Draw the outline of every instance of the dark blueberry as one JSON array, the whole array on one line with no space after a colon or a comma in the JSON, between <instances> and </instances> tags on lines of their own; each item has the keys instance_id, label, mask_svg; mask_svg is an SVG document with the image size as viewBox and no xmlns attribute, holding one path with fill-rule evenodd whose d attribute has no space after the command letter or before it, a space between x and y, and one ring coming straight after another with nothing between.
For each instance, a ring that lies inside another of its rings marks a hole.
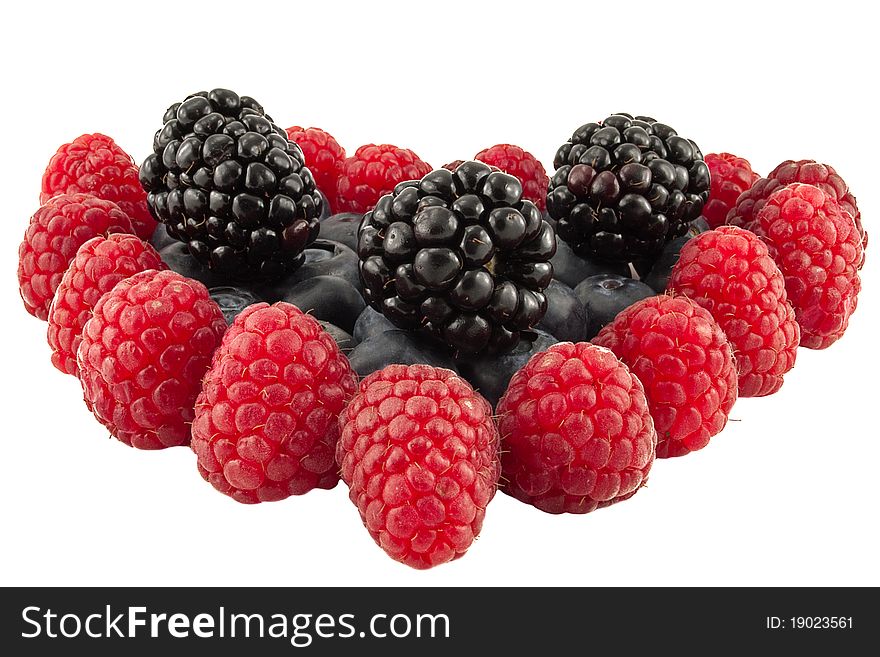
<instances>
[{"instance_id":1,"label":"dark blueberry","mask_svg":"<svg viewBox=\"0 0 880 657\"><path fill-rule=\"evenodd\" d=\"M586 339L587 321L586 309L570 287L553 279L544 291L547 302L547 309L541 321L537 324L537 328L546 331L560 341L580 342Z\"/></svg>"},{"instance_id":2,"label":"dark blueberry","mask_svg":"<svg viewBox=\"0 0 880 657\"><path fill-rule=\"evenodd\" d=\"M159 253L161 258L170 269L186 277L200 281L208 287L219 286L222 282L215 272L211 271L192 255L191 249L188 245L180 242L175 242L161 249Z\"/></svg>"},{"instance_id":3,"label":"dark blueberry","mask_svg":"<svg viewBox=\"0 0 880 657\"><path fill-rule=\"evenodd\" d=\"M356 320L352 335L358 342L362 342L371 336L388 330L392 330L396 328L383 314L368 306L362 312Z\"/></svg>"},{"instance_id":4,"label":"dark blueberry","mask_svg":"<svg viewBox=\"0 0 880 657\"><path fill-rule=\"evenodd\" d=\"M363 215L356 213L343 213L333 215L320 221L320 234L321 238L341 243L349 247L353 251L357 252L357 234Z\"/></svg>"},{"instance_id":5,"label":"dark blueberry","mask_svg":"<svg viewBox=\"0 0 880 657\"><path fill-rule=\"evenodd\" d=\"M176 242L175 238L168 234L166 225L159 223L156 226L150 239L150 243L156 250L161 252L164 248Z\"/></svg>"},{"instance_id":6,"label":"dark blueberry","mask_svg":"<svg viewBox=\"0 0 880 657\"><path fill-rule=\"evenodd\" d=\"M672 269L679 260L680 252L684 245L691 239L692 235L687 235L677 238L667 244L651 268L649 273L643 277L643 282L659 294L665 292Z\"/></svg>"},{"instance_id":7,"label":"dark blueberry","mask_svg":"<svg viewBox=\"0 0 880 657\"><path fill-rule=\"evenodd\" d=\"M327 333L329 333L341 350L345 353L350 352L353 348L357 346L358 342L352 335L335 325L329 322L322 320L317 321Z\"/></svg>"},{"instance_id":8,"label":"dark blueberry","mask_svg":"<svg viewBox=\"0 0 880 657\"><path fill-rule=\"evenodd\" d=\"M557 250L550 262L553 266L553 277L568 286L574 288L582 281L587 278L598 274L611 273L623 276L629 276L629 265L618 263L608 263L576 255L568 244L561 240L557 240Z\"/></svg>"},{"instance_id":9,"label":"dark blueberry","mask_svg":"<svg viewBox=\"0 0 880 657\"><path fill-rule=\"evenodd\" d=\"M209 293L212 299L219 305L228 325L231 325L235 317L239 314L247 307L263 300L250 290L238 287L227 286L209 288Z\"/></svg>"},{"instance_id":10,"label":"dark blueberry","mask_svg":"<svg viewBox=\"0 0 880 657\"><path fill-rule=\"evenodd\" d=\"M355 322L365 306L364 300L356 289L343 279L332 276L316 276L300 282L287 290L281 300L292 304L315 317L332 323L350 333L353 331Z\"/></svg>"},{"instance_id":11,"label":"dark blueberry","mask_svg":"<svg viewBox=\"0 0 880 657\"><path fill-rule=\"evenodd\" d=\"M461 358L457 360L458 369L477 391L485 397L494 408L506 390L513 375L523 367L533 355L545 350L559 341L555 337L542 330L536 330L527 334L523 334L513 350L500 355L484 355L468 358Z\"/></svg>"},{"instance_id":12,"label":"dark blueberry","mask_svg":"<svg viewBox=\"0 0 880 657\"><path fill-rule=\"evenodd\" d=\"M370 335L357 345L348 355L351 366L359 376L364 377L389 365L394 364L410 365L415 364L424 364L457 371L456 365L451 356L432 342L411 331L396 329Z\"/></svg>"},{"instance_id":13,"label":"dark blueberry","mask_svg":"<svg viewBox=\"0 0 880 657\"><path fill-rule=\"evenodd\" d=\"M303 253L304 257L304 263L292 272L279 279L260 286L259 292L267 301L274 302L284 297L288 290L302 281L318 276L327 276L336 277L348 283L357 290L361 290L361 283L358 273L358 259L356 254L343 244L322 239L314 241Z\"/></svg>"},{"instance_id":14,"label":"dark blueberry","mask_svg":"<svg viewBox=\"0 0 880 657\"><path fill-rule=\"evenodd\" d=\"M585 308L587 316L587 328L585 339L590 340L607 324L611 322L617 315L621 311L639 300L657 295L655 291L644 283L633 279L612 274L601 274L587 278L581 282L573 291Z\"/></svg>"},{"instance_id":15,"label":"dark blueberry","mask_svg":"<svg viewBox=\"0 0 880 657\"><path fill-rule=\"evenodd\" d=\"M694 236L701 233L706 232L712 229L709 223L704 217L701 216L689 223L688 234Z\"/></svg>"}]
</instances>

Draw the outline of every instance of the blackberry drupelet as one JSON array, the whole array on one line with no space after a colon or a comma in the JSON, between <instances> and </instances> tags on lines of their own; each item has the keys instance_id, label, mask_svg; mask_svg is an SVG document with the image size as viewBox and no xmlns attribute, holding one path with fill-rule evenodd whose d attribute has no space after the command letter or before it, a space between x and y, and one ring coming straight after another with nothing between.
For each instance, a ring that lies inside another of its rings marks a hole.
<instances>
[{"instance_id":1,"label":"blackberry drupelet","mask_svg":"<svg viewBox=\"0 0 880 657\"><path fill-rule=\"evenodd\" d=\"M438 168L418 181L402 182L365 215L359 230L358 257L366 302L400 328L417 329L447 344L460 355L508 351L518 343L521 332L532 328L540 321L547 307L543 291L553 277L550 261L556 250L555 233L532 202L522 200L522 187L518 179L476 161L467 161L452 171Z\"/></svg>"},{"instance_id":2,"label":"blackberry drupelet","mask_svg":"<svg viewBox=\"0 0 880 657\"><path fill-rule=\"evenodd\" d=\"M146 191L148 204L154 216L165 225L170 236L184 243L197 260L226 279L271 278L294 269L302 262L302 252L319 234L318 220L324 201L317 191L312 174L304 164L303 153L271 119L254 99L221 88L208 92L199 92L170 107L164 115L164 125L155 135L152 153L140 168L140 181Z\"/></svg>"},{"instance_id":3,"label":"blackberry drupelet","mask_svg":"<svg viewBox=\"0 0 880 657\"><path fill-rule=\"evenodd\" d=\"M547 199L548 214L557 220L557 233L578 255L591 256L611 262L650 260L657 256L667 242L686 233L688 223L698 217L709 193L709 170L697 145L692 141L679 136L672 128L653 119L617 113L598 123L589 123L578 128L570 139L558 149L554 161L557 170L551 179Z\"/></svg>"}]
</instances>

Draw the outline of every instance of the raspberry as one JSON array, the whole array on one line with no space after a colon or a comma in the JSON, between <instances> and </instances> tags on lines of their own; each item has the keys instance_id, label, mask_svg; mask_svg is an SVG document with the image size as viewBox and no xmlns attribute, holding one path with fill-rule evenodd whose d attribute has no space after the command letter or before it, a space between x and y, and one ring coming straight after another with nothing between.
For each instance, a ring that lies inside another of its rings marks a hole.
<instances>
[{"instance_id":1,"label":"raspberry","mask_svg":"<svg viewBox=\"0 0 880 657\"><path fill-rule=\"evenodd\" d=\"M639 379L643 385L658 436L657 458L681 456L705 447L711 438L723 429L737 397L737 371L732 349L724 333L708 311L689 298L661 295L644 299L624 310L592 342L611 349Z\"/></svg>"},{"instance_id":2,"label":"raspberry","mask_svg":"<svg viewBox=\"0 0 880 657\"><path fill-rule=\"evenodd\" d=\"M109 137L101 134L86 134L78 137L72 142L61 146L51 159L42 177L40 202L45 203L51 198L60 194L86 193L114 203L129 216L135 231L141 239L148 240L156 227L156 222L150 213L146 200L146 195L138 181L138 169L130 156Z\"/></svg>"},{"instance_id":3,"label":"raspberry","mask_svg":"<svg viewBox=\"0 0 880 657\"><path fill-rule=\"evenodd\" d=\"M765 396L775 392L783 385L783 375L794 366L800 333L793 310L788 302L783 275L769 254L767 246L751 232L732 226L723 226L693 237L682 249L679 260L671 272L667 290L687 296L709 311L726 334L734 350L738 371L739 397Z\"/></svg>"},{"instance_id":4,"label":"raspberry","mask_svg":"<svg viewBox=\"0 0 880 657\"><path fill-rule=\"evenodd\" d=\"M840 207L852 216L862 240L863 250L867 248L868 236L862 225L860 213L856 199L849 191L847 184L830 165L819 163L814 160L787 160L779 165L765 178L758 179L747 191L740 195L735 206L728 213L726 223L751 229L751 225L757 214L772 193L785 186L796 182L813 185L819 188L839 203ZM864 264L864 253L858 267Z\"/></svg>"},{"instance_id":5,"label":"raspberry","mask_svg":"<svg viewBox=\"0 0 880 657\"><path fill-rule=\"evenodd\" d=\"M94 237L80 247L58 286L48 318L48 341L52 351L52 363L63 372L77 376L76 354L81 339L82 329L102 295L110 291L120 281L136 273L150 269L163 270L167 268L154 248L134 235L124 234L114 234L106 237Z\"/></svg>"},{"instance_id":6,"label":"raspberry","mask_svg":"<svg viewBox=\"0 0 880 657\"><path fill-rule=\"evenodd\" d=\"M253 304L240 313L228 330L204 379L203 389L196 403L192 448L197 455L199 473L219 491L242 503L253 503L279 500L317 488L332 489L339 479L333 456L339 432L338 417L356 387L356 378L348 362L331 337L314 318L288 303L280 302L270 306L265 303Z\"/></svg>"},{"instance_id":7,"label":"raspberry","mask_svg":"<svg viewBox=\"0 0 880 657\"><path fill-rule=\"evenodd\" d=\"M499 426L504 446L502 457L502 476L508 482L504 492L547 513L586 513L631 497L644 485L655 456L656 434L642 384L610 350L588 343L559 343L533 356L513 378L497 409L500 419Z\"/></svg>"},{"instance_id":8,"label":"raspberry","mask_svg":"<svg viewBox=\"0 0 880 657\"><path fill-rule=\"evenodd\" d=\"M523 189L523 198L533 202L543 212L546 208L546 198L549 182L549 178L541 162L533 155L518 146L507 144L499 144L478 152L474 159L496 167L502 171L516 177L521 181Z\"/></svg>"},{"instance_id":9,"label":"raspberry","mask_svg":"<svg viewBox=\"0 0 880 657\"><path fill-rule=\"evenodd\" d=\"M381 196L391 192L399 182L418 179L431 171L430 165L420 159L413 151L386 144L377 145L369 144L357 149L354 155L345 158L341 175L337 181L336 196L336 211L364 213L373 208Z\"/></svg>"},{"instance_id":10,"label":"raspberry","mask_svg":"<svg viewBox=\"0 0 880 657\"><path fill-rule=\"evenodd\" d=\"M466 161L466 160L457 159L457 160L452 161L443 165L442 168L453 171Z\"/></svg>"},{"instance_id":11,"label":"raspberry","mask_svg":"<svg viewBox=\"0 0 880 657\"><path fill-rule=\"evenodd\" d=\"M345 150L332 135L316 127L304 128L294 126L286 129L289 139L297 144L303 151L305 158L305 164L311 172L318 188L328 199L331 214L337 212L336 193L337 181L341 175L346 154Z\"/></svg>"},{"instance_id":12,"label":"raspberry","mask_svg":"<svg viewBox=\"0 0 880 657\"><path fill-rule=\"evenodd\" d=\"M28 312L40 319L47 319L52 298L69 264L82 244L95 236L121 232L134 233L131 220L115 203L85 194L65 194L51 198L32 217L19 248L18 278L21 297Z\"/></svg>"},{"instance_id":13,"label":"raspberry","mask_svg":"<svg viewBox=\"0 0 880 657\"><path fill-rule=\"evenodd\" d=\"M850 316L855 309L860 286L858 267L862 260L862 241L852 217L840 208L832 195L813 185L794 183L772 193L757 214L752 226L756 233L764 239L784 276L786 290L801 329L800 345L814 349L825 349L840 338L846 330Z\"/></svg>"},{"instance_id":14,"label":"raspberry","mask_svg":"<svg viewBox=\"0 0 880 657\"><path fill-rule=\"evenodd\" d=\"M195 403L201 380L226 328L222 312L202 284L171 271L146 270L123 280L100 298L84 328L77 355L77 361L86 404L100 422L123 443L141 449L155 449L188 444Z\"/></svg>"},{"instance_id":15,"label":"raspberry","mask_svg":"<svg viewBox=\"0 0 880 657\"><path fill-rule=\"evenodd\" d=\"M761 177L754 173L748 160L728 153L717 154L711 153L705 156L705 160L710 172L710 191L709 198L702 211L702 215L713 228L725 224L728 213L735 205L740 195L751 187Z\"/></svg>"},{"instance_id":16,"label":"raspberry","mask_svg":"<svg viewBox=\"0 0 880 657\"><path fill-rule=\"evenodd\" d=\"M364 379L340 421L342 432L335 455L345 482L350 486L349 494L372 538L394 559L415 568L424 569L456 559L466 553L481 529L486 507L495 494L499 474L498 439L489 404L464 380L450 370L422 365L390 365Z\"/></svg>"}]
</instances>

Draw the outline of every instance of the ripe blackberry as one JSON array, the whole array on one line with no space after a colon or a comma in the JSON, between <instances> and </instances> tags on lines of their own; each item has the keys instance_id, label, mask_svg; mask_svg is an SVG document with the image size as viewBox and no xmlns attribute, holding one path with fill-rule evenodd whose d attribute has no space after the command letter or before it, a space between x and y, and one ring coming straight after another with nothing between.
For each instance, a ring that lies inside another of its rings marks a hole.
<instances>
[{"instance_id":1,"label":"ripe blackberry","mask_svg":"<svg viewBox=\"0 0 880 657\"><path fill-rule=\"evenodd\" d=\"M686 233L688 223L698 217L708 197L710 185L709 170L697 145L692 141L679 136L673 128L649 118L617 113L598 123L589 123L578 128L570 139L558 149L553 163L557 169L550 182L547 205L550 216L556 219L559 237L569 243L576 253L613 262L649 260L657 256L667 242Z\"/></svg>"},{"instance_id":2,"label":"ripe blackberry","mask_svg":"<svg viewBox=\"0 0 880 657\"><path fill-rule=\"evenodd\" d=\"M476 161L467 161L453 171L438 169L418 180L398 184L393 193L381 198L374 209L365 215L359 231L360 274L366 301L400 328L419 329L452 347L460 354L471 354L483 351L506 352L518 343L520 331L532 328L541 320L547 305L543 291L553 277L550 261L556 250L555 233L532 202L523 200L520 180Z\"/></svg>"},{"instance_id":3,"label":"ripe blackberry","mask_svg":"<svg viewBox=\"0 0 880 657\"><path fill-rule=\"evenodd\" d=\"M164 224L172 237L187 244L190 252L203 264L228 279L276 276L296 268L301 262L302 250L317 237L323 200L317 192L312 174L304 164L304 154L271 119L254 99L223 89L216 89L210 92L199 92L170 107L164 115L164 125L155 135L152 153L140 168L140 181L146 191L148 204L155 217Z\"/></svg>"}]
</instances>

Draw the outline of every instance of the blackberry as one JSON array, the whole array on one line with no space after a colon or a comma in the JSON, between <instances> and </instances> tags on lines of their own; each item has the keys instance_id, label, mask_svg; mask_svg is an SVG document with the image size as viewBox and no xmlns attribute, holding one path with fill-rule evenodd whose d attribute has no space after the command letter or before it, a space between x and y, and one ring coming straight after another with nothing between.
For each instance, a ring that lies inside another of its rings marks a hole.
<instances>
[{"instance_id":1,"label":"blackberry","mask_svg":"<svg viewBox=\"0 0 880 657\"><path fill-rule=\"evenodd\" d=\"M272 278L293 270L302 262L302 252L319 234L318 220L324 202L304 161L303 153L271 119L254 99L222 88L208 92L199 92L170 107L163 117L164 125L154 136L153 151L140 167L140 181L146 191L148 205L156 219L166 225L168 234L188 246L189 251L201 264L222 275L224 279L253 278Z\"/></svg>"},{"instance_id":2,"label":"blackberry","mask_svg":"<svg viewBox=\"0 0 880 657\"><path fill-rule=\"evenodd\" d=\"M439 169L429 173L420 180L399 183L392 193L382 197L360 223L358 247L359 267L365 301L401 329L418 329L453 348L459 354L509 351L519 342L520 333L537 325L548 306L543 291L553 277L550 261L556 250L555 233L532 202L523 200L520 180L476 161L466 161L453 170Z\"/></svg>"},{"instance_id":3,"label":"blackberry","mask_svg":"<svg viewBox=\"0 0 880 657\"><path fill-rule=\"evenodd\" d=\"M558 149L553 163L557 169L550 182L547 200L548 213L557 220L557 233L579 255L590 256L611 262L624 262L654 259L666 243L686 233L688 223L698 217L709 195L709 170L697 145L692 141L679 136L672 128L653 119L617 113L598 123L589 123L578 128L570 139Z\"/></svg>"}]
</instances>

